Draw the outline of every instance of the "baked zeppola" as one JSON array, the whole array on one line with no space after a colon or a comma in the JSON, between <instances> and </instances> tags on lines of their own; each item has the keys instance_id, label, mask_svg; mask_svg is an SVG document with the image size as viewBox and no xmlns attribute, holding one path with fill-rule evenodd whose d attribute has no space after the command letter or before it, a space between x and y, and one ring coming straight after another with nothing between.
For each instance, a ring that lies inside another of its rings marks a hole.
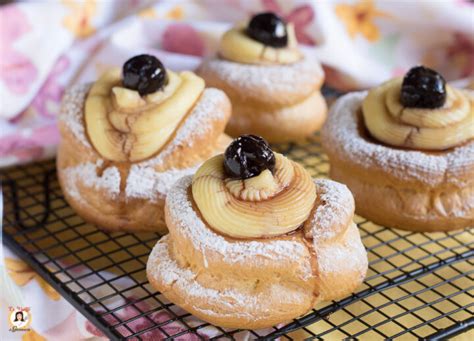
<instances>
[{"instance_id":1,"label":"baked zeppola","mask_svg":"<svg viewBox=\"0 0 474 341\"><path fill-rule=\"evenodd\" d=\"M110 69L94 83L72 87L65 95L59 122L62 139L58 149L57 166L59 180L65 196L70 205L86 220L108 230L142 230L165 231L164 208L165 197L172 183L184 175L193 174L203 161L224 149L230 139L223 132L231 112L230 101L221 90L206 87L203 79L188 71L177 73L166 69L158 59L149 55L139 55L127 61L121 69Z\"/></svg>"},{"instance_id":2,"label":"baked zeppola","mask_svg":"<svg viewBox=\"0 0 474 341\"><path fill-rule=\"evenodd\" d=\"M430 69L419 66L411 69L404 77L391 80L367 92L351 93L339 99L332 108L322 134L322 143L329 157L331 167L330 174L332 178L346 184L354 194L357 213L377 223L387 226L419 231L445 231L474 226L474 96L472 91L457 89L447 85L441 75Z\"/></svg>"},{"instance_id":3,"label":"baked zeppola","mask_svg":"<svg viewBox=\"0 0 474 341\"><path fill-rule=\"evenodd\" d=\"M300 139L313 133L321 127L326 117L327 106L320 92L324 77L321 66L310 51L302 52L297 43L293 25L287 24L279 17L272 13L262 13L253 17L248 23L234 27L222 36L217 57L205 60L196 72L204 78L209 85L224 90L231 100L233 108L233 113L226 130L230 135L236 136L246 133L261 135L270 142L281 142Z\"/></svg>"},{"instance_id":4,"label":"baked zeppola","mask_svg":"<svg viewBox=\"0 0 474 341\"><path fill-rule=\"evenodd\" d=\"M245 135L233 141L223 154L215 156L204 163L194 175L181 178L168 193L165 208L165 215L170 233L156 244L147 263L147 276L151 284L172 302L200 318L213 324L224 327L257 329L267 327L291 320L309 312L317 302L333 300L349 295L364 279L367 268L367 256L356 225L353 221L354 211L353 197L347 187L334 181L322 179L314 180L302 166L273 151L261 137Z\"/></svg>"}]
</instances>

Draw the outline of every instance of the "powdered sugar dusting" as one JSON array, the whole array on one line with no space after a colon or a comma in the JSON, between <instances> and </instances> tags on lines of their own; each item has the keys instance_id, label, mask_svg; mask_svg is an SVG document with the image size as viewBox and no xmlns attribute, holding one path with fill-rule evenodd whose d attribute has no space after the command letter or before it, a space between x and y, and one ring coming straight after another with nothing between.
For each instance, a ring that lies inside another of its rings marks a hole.
<instances>
[{"instance_id":1,"label":"powdered sugar dusting","mask_svg":"<svg viewBox=\"0 0 474 341\"><path fill-rule=\"evenodd\" d=\"M322 133L323 143L327 149L331 149L360 166L367 169L378 167L389 170L391 174L402 180L416 180L433 187L444 181L455 183L459 182L456 176L445 177L448 172L457 172L474 165L474 140L447 153L428 153L412 150L405 150L393 148L366 140L360 136L358 125L361 119L360 115L361 103L368 93L364 91L348 94L337 100L330 111L328 118Z\"/></svg>"},{"instance_id":2,"label":"powdered sugar dusting","mask_svg":"<svg viewBox=\"0 0 474 341\"><path fill-rule=\"evenodd\" d=\"M250 310L257 305L257 296L253 295L244 295L230 288L223 291L219 291L211 288L204 287L195 280L197 274L188 269L181 268L170 256L169 253L167 240L170 236L165 236L156 244L151 253L148 262L151 266L147 267L150 275L155 278L160 278L164 285L169 286L175 286L184 291L190 298L199 297L205 297L212 304L228 306L226 308L234 312L231 314L235 317L236 311L240 311L236 315L246 315L245 310ZM215 311L206 310L205 313L211 315L217 315Z\"/></svg>"},{"instance_id":3,"label":"powdered sugar dusting","mask_svg":"<svg viewBox=\"0 0 474 341\"><path fill-rule=\"evenodd\" d=\"M201 309L196 306L192 307L210 316L229 316L234 317L238 316L250 319L256 319L253 312L260 310L265 305L268 300L264 295L247 294L239 292L230 288L223 290L218 290L202 286L196 279L198 274L193 272L189 269L180 267L170 256L168 246L168 242L169 236L165 236L156 244L151 253L148 262L147 271L149 276L156 278L167 287L174 287L181 291L186 292L186 296L191 299L204 297L210 306L218 306L220 311L215 311L207 309ZM302 295L293 295L284 298L285 300L296 304L303 299ZM278 284L275 285L274 291L279 292Z\"/></svg>"},{"instance_id":4,"label":"powdered sugar dusting","mask_svg":"<svg viewBox=\"0 0 474 341\"><path fill-rule=\"evenodd\" d=\"M363 276L367 268L367 255L361 240L358 229L353 220L355 205L352 194L346 185L327 179L314 179L317 188L319 205L313 214L311 221L311 233L313 240L313 246L316 252L317 256L318 271L326 275L333 273L349 273L355 271L359 271Z\"/></svg>"},{"instance_id":5,"label":"powdered sugar dusting","mask_svg":"<svg viewBox=\"0 0 474 341\"><path fill-rule=\"evenodd\" d=\"M348 188L344 185L334 181L326 179L318 179L314 181L316 185L318 194L318 200L320 204L315 211L311 221L311 233L314 240L318 242L330 239L342 232L338 229L333 228L342 222L346 223L352 219L354 212L354 200L352 194Z\"/></svg>"},{"instance_id":6,"label":"powdered sugar dusting","mask_svg":"<svg viewBox=\"0 0 474 341\"><path fill-rule=\"evenodd\" d=\"M244 265L259 263L259 257L269 258L276 261L300 259L303 254L306 264L300 264L306 268L305 280L315 275L312 271L310 257L305 249L308 247L301 241L277 240L269 240L264 243L260 241L236 241L230 242L207 227L194 210L188 196L188 189L192 182L192 177L184 177L177 182L168 195L167 200L168 212L182 236L193 243L193 247L205 257L207 252L217 252L225 263ZM354 206L352 195L345 186L330 180L314 180L325 203L321 205L320 218L314 218L321 223L314 226L315 229L330 228L329 224L339 222L341 217L331 216L321 211L330 211L334 214L342 205L351 219L335 240L319 243L326 232L315 231L314 250L316 254L318 277L323 281L322 286L329 287L336 276L357 273L362 281L367 269L367 255L356 226L352 221ZM246 312L256 311L255 307L265 310L264 302L269 301L262 295L247 294L235 291L231 288L223 291L217 291L202 285L198 281L199 271L181 267L169 253L168 246L176 232L171 231L169 235L162 238L154 248L150 256L147 267L148 276L162 283L168 290L177 291L180 296L204 299L211 306L219 307L218 313L211 308L193 305L193 308L209 316L223 315L253 317ZM281 292L285 292L285 301L296 302L306 299L305 296L280 287L276 281L270 290L278 297ZM260 268L265 269L264 263Z\"/></svg>"},{"instance_id":7,"label":"powdered sugar dusting","mask_svg":"<svg viewBox=\"0 0 474 341\"><path fill-rule=\"evenodd\" d=\"M320 64L315 56L308 52L304 52L304 58L300 61L292 64L272 65L264 65L244 64L215 58L204 61L200 67L201 73L215 73L231 87L238 90L240 95L244 98L253 98L258 101L260 100L258 91L264 91L271 98L278 99L282 92L290 96L313 91L315 82L323 76L323 71ZM295 86L295 84L307 84L309 89L302 90L300 86Z\"/></svg>"},{"instance_id":8,"label":"powdered sugar dusting","mask_svg":"<svg viewBox=\"0 0 474 341\"><path fill-rule=\"evenodd\" d=\"M288 259L288 255L292 255L292 259L306 258L308 263L304 265L306 275L311 277L312 273L306 246L301 242L289 240L271 240L263 242L254 240L244 241L228 241L208 228L193 209L191 203L188 198L187 189L191 184L193 178L189 176L181 179L176 183L168 194L167 200L167 204L172 219L180 230L183 233L193 242L194 248L200 251L205 259L208 249L221 255L225 262L245 264L258 262L260 258L268 258L274 260L283 260Z\"/></svg>"},{"instance_id":9,"label":"powdered sugar dusting","mask_svg":"<svg viewBox=\"0 0 474 341\"><path fill-rule=\"evenodd\" d=\"M59 120L66 124L76 138L86 147L91 148L91 146L86 136L83 120L83 113L84 103L88 92L92 84L81 84L68 88L65 93L63 98L61 111L59 116Z\"/></svg>"},{"instance_id":10,"label":"powdered sugar dusting","mask_svg":"<svg viewBox=\"0 0 474 341\"><path fill-rule=\"evenodd\" d=\"M163 172L158 172L150 166L146 166L137 164L131 166L128 176L125 192L127 198L145 198L153 202L159 199L164 199L165 195L176 181L180 178L187 175L191 175L195 173L198 167L194 167L182 169L173 169Z\"/></svg>"},{"instance_id":11,"label":"powdered sugar dusting","mask_svg":"<svg viewBox=\"0 0 474 341\"><path fill-rule=\"evenodd\" d=\"M447 155L448 174L452 173L456 173L468 167L472 167L474 164L474 141L461 148L457 148Z\"/></svg>"},{"instance_id":12,"label":"powdered sugar dusting","mask_svg":"<svg viewBox=\"0 0 474 341\"><path fill-rule=\"evenodd\" d=\"M367 254L363 245L356 225L353 223L349 227L342 242L332 243L327 246L318 246L320 249L316 249L318 253L318 264L319 272L327 274L334 273L349 273L355 271L359 271L363 276L366 272L368 263Z\"/></svg>"},{"instance_id":13,"label":"powdered sugar dusting","mask_svg":"<svg viewBox=\"0 0 474 341\"><path fill-rule=\"evenodd\" d=\"M220 90L211 88L205 89L198 103L179 128L174 139L156 156L148 160L134 164L130 168L125 189L127 197L148 199L153 201L164 198L169 189L177 179L185 175L193 174L199 165L183 169L171 169L163 171L157 171L152 168L163 164L163 160L181 146L191 146L196 137L208 134L213 121L224 119L226 112L218 108L227 100L226 95ZM88 148L92 148L86 135L83 120L85 100L91 84L71 87L65 94L60 119L71 131L77 140ZM100 157L95 165L87 163L72 167L65 173L71 184L77 181L90 184L91 174L97 174L98 169L104 162ZM119 186L114 182L101 182L100 188L113 196L119 192ZM114 166L110 166L102 173L109 174L118 170ZM74 191L78 195L77 187L74 183Z\"/></svg>"},{"instance_id":14,"label":"powdered sugar dusting","mask_svg":"<svg viewBox=\"0 0 474 341\"><path fill-rule=\"evenodd\" d=\"M109 167L103 171L100 177L96 171L103 165L103 160L99 160L95 163L89 162L72 167L69 167L63 170L64 178L66 182L65 190L74 198L79 201L83 200L77 185L79 180L82 185L88 187L98 190L106 190L112 197L116 197L120 192L120 183L121 179L119 170L115 167Z\"/></svg>"},{"instance_id":15,"label":"powdered sugar dusting","mask_svg":"<svg viewBox=\"0 0 474 341\"><path fill-rule=\"evenodd\" d=\"M178 129L174 138L157 156L147 161L142 162L143 165L159 165L163 163L164 158L171 154L180 146L192 146L195 138L208 134L212 126L212 121L223 120L226 114L223 110L219 110L219 106L221 106L223 102L227 102L228 100L224 92L214 88L206 88L196 106L183 123Z\"/></svg>"}]
</instances>

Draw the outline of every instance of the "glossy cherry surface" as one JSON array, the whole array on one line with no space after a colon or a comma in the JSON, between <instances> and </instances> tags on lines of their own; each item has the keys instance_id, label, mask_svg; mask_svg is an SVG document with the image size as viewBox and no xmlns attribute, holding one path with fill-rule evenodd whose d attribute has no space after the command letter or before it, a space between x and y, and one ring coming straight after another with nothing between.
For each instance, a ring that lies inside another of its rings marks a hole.
<instances>
[{"instance_id":1,"label":"glossy cherry surface","mask_svg":"<svg viewBox=\"0 0 474 341\"><path fill-rule=\"evenodd\" d=\"M246 30L248 36L266 45L279 48L287 46L288 40L286 25L283 19L271 12L256 14L250 21Z\"/></svg>"},{"instance_id":2,"label":"glossy cherry surface","mask_svg":"<svg viewBox=\"0 0 474 341\"><path fill-rule=\"evenodd\" d=\"M144 54L133 57L123 64L122 77L123 86L129 89L138 91L141 96L152 93L162 88L167 82L167 77L166 70L161 62L154 56Z\"/></svg>"},{"instance_id":3,"label":"glossy cherry surface","mask_svg":"<svg viewBox=\"0 0 474 341\"><path fill-rule=\"evenodd\" d=\"M236 179L247 179L259 175L263 170L268 169L273 172L275 165L275 155L266 141L261 137L253 135L242 135L233 141L227 148L224 154L224 166L226 174L230 177Z\"/></svg>"},{"instance_id":4,"label":"glossy cherry surface","mask_svg":"<svg viewBox=\"0 0 474 341\"><path fill-rule=\"evenodd\" d=\"M407 107L428 108L437 108L443 106L446 100L446 83L444 79L440 74L433 70L422 66L418 66L409 70L405 76L402 84L400 100L403 105Z\"/></svg>"}]
</instances>

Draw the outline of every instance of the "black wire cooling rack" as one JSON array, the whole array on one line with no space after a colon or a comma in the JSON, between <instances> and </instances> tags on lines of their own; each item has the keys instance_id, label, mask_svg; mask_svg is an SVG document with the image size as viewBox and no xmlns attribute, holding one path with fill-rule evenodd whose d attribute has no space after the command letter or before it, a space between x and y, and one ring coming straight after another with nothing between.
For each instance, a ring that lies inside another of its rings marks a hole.
<instances>
[{"instance_id":1,"label":"black wire cooling rack","mask_svg":"<svg viewBox=\"0 0 474 341\"><path fill-rule=\"evenodd\" d=\"M358 216L356 220L369 256L369 269L366 280L356 293L342 300L319 305L307 315L291 322L262 331L246 331L223 329L198 320L171 303L153 289L146 280L145 267L148 255L160 235L153 234L106 233L87 223L77 216L65 201L57 181L54 161L48 161L6 170L2 175L5 202L3 236L6 244L23 259L103 333L111 339L153 340L158 339L238 339L250 332L250 338L280 339L335 339L350 338L393 339L405 337L433 339L444 339L470 330L474 325L473 277L474 273L473 229L448 233L417 233L384 228ZM327 176L329 166L319 144L319 137L315 136L302 144L289 144L278 146L278 150L304 165L315 176Z\"/></svg>"}]
</instances>

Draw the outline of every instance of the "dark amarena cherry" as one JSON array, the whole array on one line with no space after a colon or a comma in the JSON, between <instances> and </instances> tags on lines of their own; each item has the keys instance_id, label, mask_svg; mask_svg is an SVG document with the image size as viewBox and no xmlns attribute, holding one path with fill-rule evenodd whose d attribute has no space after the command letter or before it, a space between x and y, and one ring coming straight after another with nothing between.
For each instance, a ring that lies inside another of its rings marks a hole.
<instances>
[{"instance_id":1,"label":"dark amarena cherry","mask_svg":"<svg viewBox=\"0 0 474 341\"><path fill-rule=\"evenodd\" d=\"M267 169L273 172L275 165L275 156L268 144L263 138L253 135L242 135L233 141L227 148L224 154L224 166L226 174L231 178L240 179L247 179L259 175L263 170Z\"/></svg>"},{"instance_id":2,"label":"dark amarena cherry","mask_svg":"<svg viewBox=\"0 0 474 341\"><path fill-rule=\"evenodd\" d=\"M401 90L400 100L403 105L407 107L430 108L437 108L443 106L446 100L446 83L444 79L440 74L433 70L422 66L418 66L410 69L404 77Z\"/></svg>"},{"instance_id":3,"label":"dark amarena cherry","mask_svg":"<svg viewBox=\"0 0 474 341\"><path fill-rule=\"evenodd\" d=\"M269 12L266 12L255 15L250 21L246 30L246 34L250 37L266 45L278 48L287 46L288 38L286 24L280 17L273 13Z\"/></svg>"},{"instance_id":4,"label":"dark amarena cherry","mask_svg":"<svg viewBox=\"0 0 474 341\"><path fill-rule=\"evenodd\" d=\"M162 88L167 82L167 75L166 70L161 62L154 56L144 54L133 57L123 64L122 77L123 86L129 89L138 91L141 96L152 93Z\"/></svg>"}]
</instances>

